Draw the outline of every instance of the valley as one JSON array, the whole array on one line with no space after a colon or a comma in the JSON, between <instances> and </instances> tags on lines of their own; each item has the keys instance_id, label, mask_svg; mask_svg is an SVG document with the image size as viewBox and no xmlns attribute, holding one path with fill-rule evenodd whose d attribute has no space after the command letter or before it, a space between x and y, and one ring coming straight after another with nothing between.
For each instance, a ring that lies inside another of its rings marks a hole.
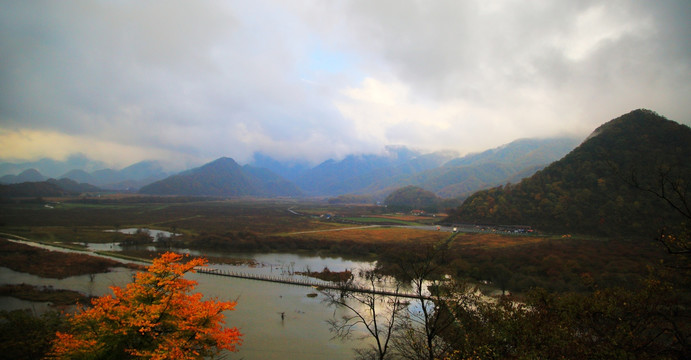
<instances>
[{"instance_id":1,"label":"valley","mask_svg":"<svg viewBox=\"0 0 691 360\"><path fill-rule=\"evenodd\" d=\"M688 309L688 184L689 129L648 111L637 110L604 124L574 150L523 180L474 192L464 200L439 198L440 187L403 186L382 192L362 181L384 171L398 177L390 162L378 170L356 171L365 157L327 163L318 171L373 191L343 193L324 183L307 192L269 170L240 165L227 157L147 185L139 192L69 192L52 181L5 185L0 200L0 235L57 251L37 251L3 239L0 245L0 270L4 310L32 308L48 313L56 308L48 302L67 305L77 296L107 296L110 286L124 286L142 266L175 253L206 258L211 269L192 275L204 296L251 301L232 315L232 323L241 325L248 342L241 348L246 359L282 358L280 354L299 354L301 358L350 358L348 349L372 345L377 336L348 322L355 313L379 312L360 324L385 316L398 340L396 351L405 352L404 326L418 332L427 321L449 321L446 329L435 334L439 354L487 347L501 358L528 351L544 356L563 349L563 341L578 340L567 357L576 358L615 351L638 355L638 344L644 340L646 355L664 353L666 359L686 354L690 323ZM481 153L443 166L465 166L484 157ZM462 178L453 170L438 177L449 184ZM337 332L351 328L357 341L347 336L327 337L329 331ZM287 320L299 320L300 334L287 332ZM322 186L336 197L307 195ZM313 351L294 345L308 340ZM486 156L496 160L501 148ZM317 281L332 281L328 286L315 285ZM646 131L645 142L635 135ZM506 168L491 162L488 168ZM500 156L513 159L511 151Z\"/></svg>"}]
</instances>

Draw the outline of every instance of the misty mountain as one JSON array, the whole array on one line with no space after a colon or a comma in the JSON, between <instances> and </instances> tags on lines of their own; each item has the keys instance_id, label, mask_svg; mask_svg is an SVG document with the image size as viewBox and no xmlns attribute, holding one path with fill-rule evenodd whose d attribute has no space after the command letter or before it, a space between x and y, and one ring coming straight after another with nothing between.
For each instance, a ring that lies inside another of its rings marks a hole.
<instances>
[{"instance_id":1,"label":"misty mountain","mask_svg":"<svg viewBox=\"0 0 691 360\"><path fill-rule=\"evenodd\" d=\"M29 181L36 182L45 180L49 177L60 179L70 179L80 183L87 183L102 188L117 190L137 189L145 185L164 178L169 175L158 161L144 161L136 163L120 170L107 169L102 162L91 160L80 154L76 154L63 161L48 159L42 159L38 161L15 164L11 163L0 163L0 174L7 174L0 178L0 183L19 183Z\"/></svg>"},{"instance_id":2,"label":"misty mountain","mask_svg":"<svg viewBox=\"0 0 691 360\"><path fill-rule=\"evenodd\" d=\"M79 183L96 184L97 182L95 178L92 175L85 171L80 169L74 169L58 177L61 179L65 178L66 179L70 179Z\"/></svg>"},{"instance_id":3,"label":"misty mountain","mask_svg":"<svg viewBox=\"0 0 691 360\"><path fill-rule=\"evenodd\" d=\"M375 174L373 182L357 193L385 193L404 186L417 186L432 192L443 198L455 198L464 197L477 190L510 182L515 182L534 173L551 162L561 158L578 144L579 140L572 138L554 138L550 139L521 139L481 153L467 155L463 157L458 157L442 162L442 166L433 166L444 157L440 157L422 167L413 168L409 165L428 156L437 156L438 153L423 155L391 169L384 169ZM400 171L405 168L409 171Z\"/></svg>"},{"instance_id":4,"label":"misty mountain","mask_svg":"<svg viewBox=\"0 0 691 360\"><path fill-rule=\"evenodd\" d=\"M248 165L241 167L232 159L223 157L199 167L166 178L148 185L141 188L139 192L144 194L161 195L183 195L228 197L247 196L269 197L284 196L301 196L300 190L291 183L267 169L256 168Z\"/></svg>"},{"instance_id":5,"label":"misty mountain","mask_svg":"<svg viewBox=\"0 0 691 360\"><path fill-rule=\"evenodd\" d=\"M338 195L348 193L361 193L375 182L396 176L405 176L413 174L440 166L457 155L452 152L437 152L423 155L419 152L400 146L389 146L385 155L368 154L356 155L350 155L339 161L329 160L306 172L296 180L296 184L305 191L313 195Z\"/></svg>"},{"instance_id":6,"label":"misty mountain","mask_svg":"<svg viewBox=\"0 0 691 360\"><path fill-rule=\"evenodd\" d=\"M263 179L250 186L238 184L241 194L291 194L304 193L315 196L366 195L382 200L395 189L410 185L418 186L443 198L461 198L477 190L522 179L564 155L577 144L577 140L566 138L552 139L521 139L494 149L461 157L456 152L444 151L424 154L403 146L387 146L384 154L368 154L350 155L341 160L330 159L312 168L304 161L281 162L257 152L251 164L242 169L243 176ZM79 183L91 184L103 189L118 190L138 189L169 176L157 161L143 161L120 170L104 169L88 172L82 169L73 169L58 177L71 179ZM228 189L218 191L228 197L233 192ZM30 181L38 181L46 178L31 178ZM9 177L4 180L9 183L15 178ZM219 183L211 187L223 188ZM231 180L239 177L230 175Z\"/></svg>"},{"instance_id":7,"label":"misty mountain","mask_svg":"<svg viewBox=\"0 0 691 360\"><path fill-rule=\"evenodd\" d=\"M269 156L259 152L253 153L253 160L249 165L258 168L265 168L282 177L290 181L296 181L300 176L312 167L305 161L291 161L281 162L274 159Z\"/></svg>"},{"instance_id":8,"label":"misty mountain","mask_svg":"<svg viewBox=\"0 0 691 360\"><path fill-rule=\"evenodd\" d=\"M57 178L61 175L73 169L80 169L86 171L93 171L99 169L106 168L103 162L91 160L82 154L73 154L63 161L44 158L34 162L14 163L0 163L0 175L16 175L28 169L34 169L47 177Z\"/></svg>"},{"instance_id":9,"label":"misty mountain","mask_svg":"<svg viewBox=\"0 0 691 360\"><path fill-rule=\"evenodd\" d=\"M0 183L5 184L16 184L26 182L40 182L48 179L35 169L28 169L23 171L17 175L7 175L0 177Z\"/></svg>"},{"instance_id":10,"label":"misty mountain","mask_svg":"<svg viewBox=\"0 0 691 360\"><path fill-rule=\"evenodd\" d=\"M158 161L142 161L129 166L120 170L106 169L102 169L89 173L80 169L74 169L62 175L58 178L64 178L71 179L78 182L91 184L105 189L116 190L121 190L138 189L143 186L164 178L169 175L163 169L161 165Z\"/></svg>"},{"instance_id":11,"label":"misty mountain","mask_svg":"<svg viewBox=\"0 0 691 360\"><path fill-rule=\"evenodd\" d=\"M311 169L301 171L301 175L294 179L295 184L310 195L325 196L337 196L345 194L364 195L373 195L381 200L397 188L411 185L420 187L443 198L454 198L466 196L475 191L508 182L518 181L565 155L578 144L579 140L572 138L552 138L550 139L521 139L494 149L461 157L457 153L444 151L425 154L400 146L387 147L385 155L371 154L350 155L339 161L330 159ZM288 173L287 167L269 157L261 156L261 161L275 169L284 169L282 173Z\"/></svg>"},{"instance_id":12,"label":"misty mountain","mask_svg":"<svg viewBox=\"0 0 691 360\"><path fill-rule=\"evenodd\" d=\"M51 178L45 181L30 181L5 185L0 185L0 197L6 198L21 197L51 197L74 196L84 193L101 191L102 190L90 184L78 183L69 179L62 179L58 180Z\"/></svg>"},{"instance_id":13,"label":"misty mountain","mask_svg":"<svg viewBox=\"0 0 691 360\"><path fill-rule=\"evenodd\" d=\"M480 191L469 197L457 210L449 221L497 224L523 224L554 232L617 235L653 236L661 226L678 226L682 220L669 204L648 192L632 186L634 180L643 187L652 187L659 191L664 190L672 196L689 193L687 178L691 178L691 129L648 110L636 110L601 125L579 146L563 158L517 184ZM666 179L681 186L675 191L661 184L660 179Z\"/></svg>"},{"instance_id":14,"label":"misty mountain","mask_svg":"<svg viewBox=\"0 0 691 360\"><path fill-rule=\"evenodd\" d=\"M444 165L448 167L467 166L489 163L510 164L520 164L520 167L527 168L532 166L549 164L554 161L561 158L576 147L580 140L573 138L565 137L561 138L531 139L519 139L512 142L493 149L478 153L470 154L463 157L452 160Z\"/></svg>"},{"instance_id":15,"label":"misty mountain","mask_svg":"<svg viewBox=\"0 0 691 360\"><path fill-rule=\"evenodd\" d=\"M170 174L164 170L161 164L157 161L148 160L139 162L119 170L106 169L97 171L91 174L95 178L94 183L104 188L115 190L126 190L137 189L154 182L165 178Z\"/></svg>"}]
</instances>

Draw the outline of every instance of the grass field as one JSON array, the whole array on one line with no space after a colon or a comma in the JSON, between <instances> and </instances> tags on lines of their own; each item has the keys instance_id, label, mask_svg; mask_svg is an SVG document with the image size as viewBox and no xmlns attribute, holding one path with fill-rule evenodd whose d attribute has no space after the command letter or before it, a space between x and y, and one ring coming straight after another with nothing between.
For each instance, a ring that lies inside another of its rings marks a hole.
<instances>
[{"instance_id":1,"label":"grass field","mask_svg":"<svg viewBox=\"0 0 691 360\"><path fill-rule=\"evenodd\" d=\"M373 227L371 228L365 228L347 229L336 231L331 231L313 232L299 235L307 239L318 239L336 242L347 241L368 243L391 244L413 241L419 242L432 243L448 238L449 233L444 233L414 229L391 227Z\"/></svg>"},{"instance_id":2,"label":"grass field","mask_svg":"<svg viewBox=\"0 0 691 360\"><path fill-rule=\"evenodd\" d=\"M387 224L408 225L420 225L420 223L408 220L405 220L392 217L349 217L343 219L357 223L372 224Z\"/></svg>"},{"instance_id":3,"label":"grass field","mask_svg":"<svg viewBox=\"0 0 691 360\"><path fill-rule=\"evenodd\" d=\"M493 234L474 233L470 234L461 234L454 239L454 245L464 247L499 248L539 243L549 239L545 237L535 236L520 236Z\"/></svg>"}]
</instances>

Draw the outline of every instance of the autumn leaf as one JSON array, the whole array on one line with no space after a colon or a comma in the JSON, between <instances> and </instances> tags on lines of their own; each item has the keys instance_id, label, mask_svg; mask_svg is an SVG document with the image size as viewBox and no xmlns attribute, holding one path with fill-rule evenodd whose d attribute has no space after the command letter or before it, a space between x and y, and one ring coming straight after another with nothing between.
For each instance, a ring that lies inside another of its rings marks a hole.
<instances>
[{"instance_id":1,"label":"autumn leaf","mask_svg":"<svg viewBox=\"0 0 691 360\"><path fill-rule=\"evenodd\" d=\"M224 311L234 310L236 303L231 301L203 300L201 293L190 293L198 283L183 277L186 273L195 271L195 267L206 266L206 260L197 258L186 262L180 262L184 256L169 252L154 260L146 272L137 273L134 281L124 287L112 287L113 294L94 299L89 308L82 308L76 313L67 317L71 329L67 332L57 332L49 358L56 359L121 359L134 358L157 359L200 359L216 355L223 350L236 351L242 341L240 332L235 328L224 327Z\"/></svg>"}]
</instances>

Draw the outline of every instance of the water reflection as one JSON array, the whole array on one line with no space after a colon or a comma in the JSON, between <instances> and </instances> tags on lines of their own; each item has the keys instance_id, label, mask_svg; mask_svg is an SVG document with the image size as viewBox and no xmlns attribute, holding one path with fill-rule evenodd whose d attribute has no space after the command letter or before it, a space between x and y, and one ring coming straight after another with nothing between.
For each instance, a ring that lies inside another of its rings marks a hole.
<instances>
[{"instance_id":1,"label":"water reflection","mask_svg":"<svg viewBox=\"0 0 691 360\"><path fill-rule=\"evenodd\" d=\"M353 359L352 349L366 344L369 340L362 340L358 336L346 341L333 339L325 320L343 315L341 310L326 305L321 294L313 298L307 295L317 293L314 288L201 274L189 274L188 276L199 283L196 291L203 293L205 297L223 300L238 300L236 311L226 312L226 325L238 327L244 335L240 352L226 357L232 359L284 359L289 358L312 359ZM75 290L87 295L99 296L112 293L109 286L123 286L132 280L133 271L116 267L112 272L95 275L93 279L88 275L70 277L65 279L48 279L0 267L0 283L17 284L23 283L38 286L50 286L61 289ZM321 271L325 266L334 271L372 267L372 263L346 260L339 258L327 258L289 254L234 254L240 258L254 258L260 266L248 267L235 267L228 265L211 265L215 267L241 268L245 271L255 271L259 273L274 274L282 269L307 270ZM0 297L0 309L11 310L23 307L43 311L47 308L47 304ZM194 256L204 254L190 251Z\"/></svg>"}]
</instances>

